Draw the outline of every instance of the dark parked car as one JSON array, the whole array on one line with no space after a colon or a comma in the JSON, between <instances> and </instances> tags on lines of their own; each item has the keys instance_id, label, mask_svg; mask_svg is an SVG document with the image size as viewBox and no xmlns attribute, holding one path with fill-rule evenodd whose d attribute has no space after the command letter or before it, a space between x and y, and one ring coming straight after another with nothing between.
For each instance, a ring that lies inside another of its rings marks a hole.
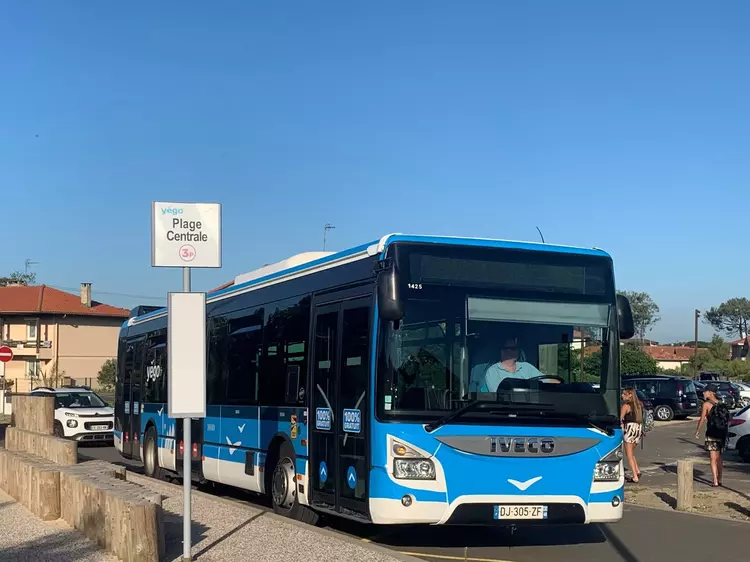
<instances>
[{"instance_id":1,"label":"dark parked car","mask_svg":"<svg viewBox=\"0 0 750 562\"><path fill-rule=\"evenodd\" d=\"M668 421L674 419L684 419L699 412L699 401L694 382L686 377L663 375L632 375L622 377L622 387L633 386L638 390L642 391L653 404L655 419L659 421Z\"/></svg>"},{"instance_id":2,"label":"dark parked car","mask_svg":"<svg viewBox=\"0 0 750 562\"><path fill-rule=\"evenodd\" d=\"M730 409L734 409L736 406L736 401L735 397L731 394L723 390L719 390L716 394L719 401L726 405ZM701 382L695 381L696 390L697 394L700 401L704 401L703 394L704 390L708 382ZM709 381L715 384L716 384L716 381Z\"/></svg>"}]
</instances>

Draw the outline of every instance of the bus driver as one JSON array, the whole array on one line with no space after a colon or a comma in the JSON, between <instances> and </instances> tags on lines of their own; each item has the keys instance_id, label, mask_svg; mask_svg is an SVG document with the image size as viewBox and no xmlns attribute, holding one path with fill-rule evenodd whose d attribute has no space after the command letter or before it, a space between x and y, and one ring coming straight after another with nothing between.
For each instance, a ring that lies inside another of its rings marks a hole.
<instances>
[{"instance_id":1,"label":"bus driver","mask_svg":"<svg viewBox=\"0 0 750 562\"><path fill-rule=\"evenodd\" d=\"M513 337L504 340L500 350L500 360L482 369L483 365L477 366L481 368L475 370L471 387L478 392L490 392L495 393L501 381L507 377L526 379L545 376L533 364L523 361L519 361L519 346L517 338Z\"/></svg>"}]
</instances>

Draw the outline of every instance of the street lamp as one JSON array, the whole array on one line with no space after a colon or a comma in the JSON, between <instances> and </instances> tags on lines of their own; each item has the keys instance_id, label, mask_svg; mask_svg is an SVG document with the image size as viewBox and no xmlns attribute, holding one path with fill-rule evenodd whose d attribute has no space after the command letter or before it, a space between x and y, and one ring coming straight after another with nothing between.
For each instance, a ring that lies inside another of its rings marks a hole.
<instances>
[{"instance_id":1,"label":"street lamp","mask_svg":"<svg viewBox=\"0 0 750 562\"><path fill-rule=\"evenodd\" d=\"M694 376L697 377L698 373L697 357L698 347L698 330L699 318L701 314L699 310L695 308L694 329Z\"/></svg>"}]
</instances>

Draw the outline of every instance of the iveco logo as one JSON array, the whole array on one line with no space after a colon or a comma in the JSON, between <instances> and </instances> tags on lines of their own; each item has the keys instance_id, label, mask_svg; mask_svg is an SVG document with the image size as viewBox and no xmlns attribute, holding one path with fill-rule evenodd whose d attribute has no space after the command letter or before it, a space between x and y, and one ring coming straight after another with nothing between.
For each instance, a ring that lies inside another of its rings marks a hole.
<instances>
[{"instance_id":1,"label":"iveco logo","mask_svg":"<svg viewBox=\"0 0 750 562\"><path fill-rule=\"evenodd\" d=\"M539 453L544 454L549 454L553 452L555 448L555 440L551 438L523 437L490 437L490 453L496 453L535 454Z\"/></svg>"}]
</instances>

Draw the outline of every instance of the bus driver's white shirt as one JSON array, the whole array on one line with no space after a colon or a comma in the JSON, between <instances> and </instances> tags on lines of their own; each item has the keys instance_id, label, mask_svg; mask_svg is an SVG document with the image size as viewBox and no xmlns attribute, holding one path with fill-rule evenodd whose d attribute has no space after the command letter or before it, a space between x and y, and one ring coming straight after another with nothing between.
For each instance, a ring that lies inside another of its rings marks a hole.
<instances>
[{"instance_id":1,"label":"bus driver's white shirt","mask_svg":"<svg viewBox=\"0 0 750 562\"><path fill-rule=\"evenodd\" d=\"M501 362L490 365L484 372L479 374L482 378L475 381L471 386L479 392L490 392L495 393L500 383L506 378L513 378L528 379L546 376L530 363L522 361L516 361L516 370L512 372L506 369Z\"/></svg>"}]
</instances>

